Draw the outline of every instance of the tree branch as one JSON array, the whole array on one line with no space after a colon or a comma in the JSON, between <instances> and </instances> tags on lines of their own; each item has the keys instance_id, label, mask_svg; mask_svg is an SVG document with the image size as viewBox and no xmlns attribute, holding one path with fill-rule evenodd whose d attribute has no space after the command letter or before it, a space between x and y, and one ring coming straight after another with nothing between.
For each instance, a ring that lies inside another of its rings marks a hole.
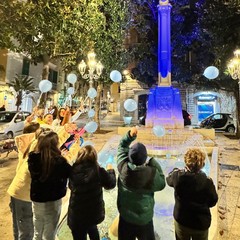
<instances>
[{"instance_id":1,"label":"tree branch","mask_svg":"<svg viewBox=\"0 0 240 240\"><path fill-rule=\"evenodd\" d=\"M74 54L76 53L59 53L61 54L52 55L51 57L52 59L60 57L69 56Z\"/></svg>"}]
</instances>

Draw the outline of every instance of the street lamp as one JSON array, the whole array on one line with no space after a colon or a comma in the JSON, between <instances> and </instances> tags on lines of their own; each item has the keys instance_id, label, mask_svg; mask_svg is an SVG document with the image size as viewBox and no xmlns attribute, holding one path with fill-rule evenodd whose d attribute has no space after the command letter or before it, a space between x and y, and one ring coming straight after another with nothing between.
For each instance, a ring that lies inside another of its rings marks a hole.
<instances>
[{"instance_id":1,"label":"street lamp","mask_svg":"<svg viewBox=\"0 0 240 240\"><path fill-rule=\"evenodd\" d=\"M96 56L97 55L93 52L89 52L87 56L88 58L88 60L87 65L83 59L78 66L79 71L81 75L84 79L89 79L89 87L92 88L93 86L93 80L95 80L99 79L100 75L102 74L103 66L101 62L99 61L97 62L95 58ZM88 68L88 73L85 73L87 66Z\"/></svg>"},{"instance_id":2,"label":"street lamp","mask_svg":"<svg viewBox=\"0 0 240 240\"><path fill-rule=\"evenodd\" d=\"M239 92L240 90L240 49L236 49L238 50L234 51L234 58L230 60L230 61L227 67L228 67L228 70L232 78L232 79L237 80L238 80L239 88ZM240 97L240 92L239 95Z\"/></svg>"},{"instance_id":3,"label":"street lamp","mask_svg":"<svg viewBox=\"0 0 240 240\"><path fill-rule=\"evenodd\" d=\"M230 61L227 67L228 67L228 70L233 80L238 80L238 88L239 86L238 93L238 98L236 99L237 103L237 134L239 134L239 126L240 104L240 98L239 100L240 94L240 49L236 49L238 50L234 51L234 58L230 60Z\"/></svg>"},{"instance_id":4,"label":"street lamp","mask_svg":"<svg viewBox=\"0 0 240 240\"><path fill-rule=\"evenodd\" d=\"M231 77L235 80L236 80L240 81L240 49L239 49L235 51L234 52L234 56L235 56L231 61L230 59L230 63L228 65L228 70L231 75Z\"/></svg>"}]
</instances>

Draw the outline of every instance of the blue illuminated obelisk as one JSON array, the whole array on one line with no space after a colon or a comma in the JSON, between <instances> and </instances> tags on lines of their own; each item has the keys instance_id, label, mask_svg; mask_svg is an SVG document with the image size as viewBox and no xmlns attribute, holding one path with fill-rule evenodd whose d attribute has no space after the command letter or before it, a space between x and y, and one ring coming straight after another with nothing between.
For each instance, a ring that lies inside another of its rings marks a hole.
<instances>
[{"instance_id":1,"label":"blue illuminated obelisk","mask_svg":"<svg viewBox=\"0 0 240 240\"><path fill-rule=\"evenodd\" d=\"M169 1L160 1L160 5L158 5L158 58L158 85L161 86L171 86L171 48L170 21L171 5L167 2Z\"/></svg>"},{"instance_id":2,"label":"blue illuminated obelisk","mask_svg":"<svg viewBox=\"0 0 240 240\"><path fill-rule=\"evenodd\" d=\"M171 86L171 43L170 24L170 20L171 6L167 0L160 0L158 7L158 87L151 89L148 100L148 104L146 122L146 127L152 127L157 125L161 125L167 128L183 128L184 126L182 115L182 110L181 101L180 97L179 90Z\"/></svg>"}]
</instances>

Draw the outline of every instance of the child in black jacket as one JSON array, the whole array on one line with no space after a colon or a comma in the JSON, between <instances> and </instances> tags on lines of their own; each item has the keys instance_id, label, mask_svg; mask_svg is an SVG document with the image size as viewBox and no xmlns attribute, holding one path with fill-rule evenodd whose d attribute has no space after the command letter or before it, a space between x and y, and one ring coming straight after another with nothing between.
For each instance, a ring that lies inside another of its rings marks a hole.
<instances>
[{"instance_id":1,"label":"child in black jacket","mask_svg":"<svg viewBox=\"0 0 240 240\"><path fill-rule=\"evenodd\" d=\"M116 185L116 178L114 169L112 169L111 165L108 165L106 170L98 165L97 158L97 154L95 149L92 146L88 145L80 149L76 162L73 165L70 175L69 186L71 193L69 204L68 213L68 224L72 232L73 238L75 240L83 240L87 239L87 233L89 236L90 240L98 240L100 239L97 227L97 225L103 221L105 217L105 211L102 188L109 189L113 189Z\"/></svg>"},{"instance_id":2,"label":"child in black jacket","mask_svg":"<svg viewBox=\"0 0 240 240\"><path fill-rule=\"evenodd\" d=\"M34 240L51 239L55 239L57 229L57 225L60 217L62 203L61 199L65 196L67 188L67 180L70 173L71 167L67 162L67 161L61 154L59 147L58 149L59 141L58 134L46 128L38 137L38 141L34 151L29 153L28 161L28 165L31 177L31 181L30 196L33 203L34 234Z\"/></svg>"},{"instance_id":3,"label":"child in black jacket","mask_svg":"<svg viewBox=\"0 0 240 240\"><path fill-rule=\"evenodd\" d=\"M185 169L181 169L175 168L169 175L166 179L168 185L174 188L175 202L174 210L175 228L175 234L177 240L195 239L204 240L208 240L208 230L210 226L211 222L211 217L210 208L216 205L218 197L213 181L201 170L204 167L206 154L198 149L194 148L187 151L184 157L185 162L186 166Z\"/></svg>"}]
</instances>

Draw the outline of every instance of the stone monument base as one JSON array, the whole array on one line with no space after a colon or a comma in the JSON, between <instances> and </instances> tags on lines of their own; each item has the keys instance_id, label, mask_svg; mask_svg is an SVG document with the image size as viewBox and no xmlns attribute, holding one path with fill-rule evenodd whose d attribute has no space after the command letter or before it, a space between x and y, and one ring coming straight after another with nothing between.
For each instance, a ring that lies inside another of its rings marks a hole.
<instances>
[{"instance_id":1,"label":"stone monument base","mask_svg":"<svg viewBox=\"0 0 240 240\"><path fill-rule=\"evenodd\" d=\"M150 92L148 102L148 106L145 126L148 127L153 127L157 125L161 125L168 129L172 129L176 128L179 129L183 129L184 127L184 122L182 112L181 100L179 90L176 88L171 87L173 86L159 86L155 88L150 90Z\"/></svg>"}]
</instances>

